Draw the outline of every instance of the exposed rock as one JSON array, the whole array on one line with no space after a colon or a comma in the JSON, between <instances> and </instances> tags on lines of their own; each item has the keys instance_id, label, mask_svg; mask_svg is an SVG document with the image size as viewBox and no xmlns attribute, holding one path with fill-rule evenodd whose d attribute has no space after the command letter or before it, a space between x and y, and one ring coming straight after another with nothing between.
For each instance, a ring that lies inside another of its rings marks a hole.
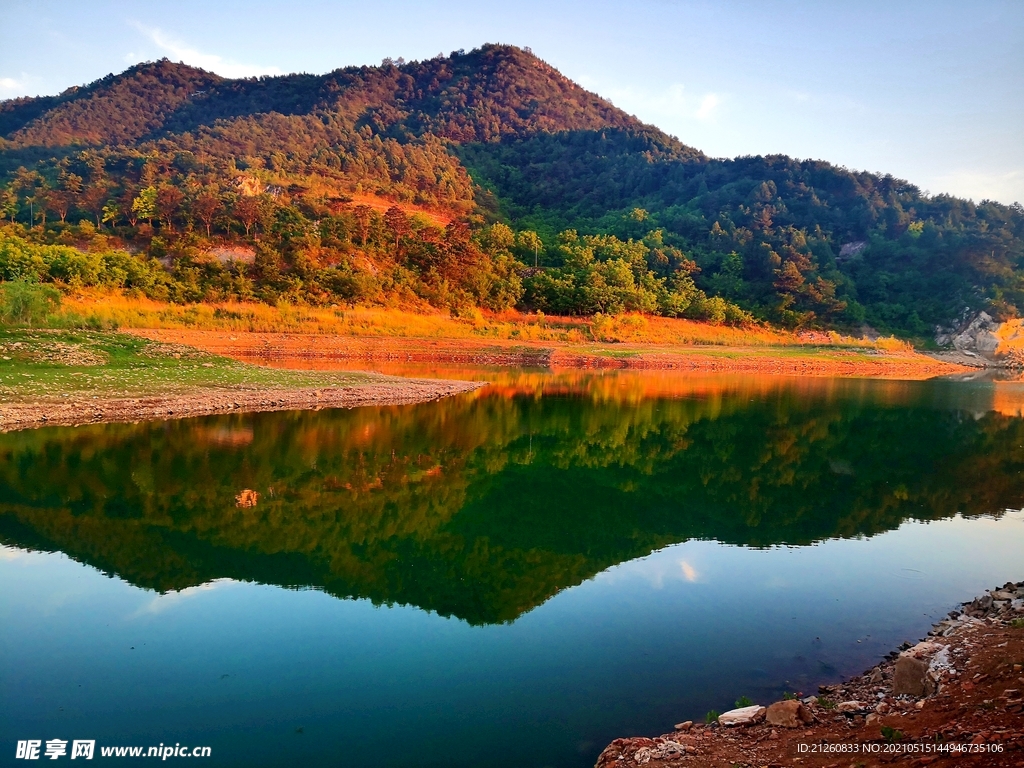
<instances>
[{"instance_id":1,"label":"exposed rock","mask_svg":"<svg viewBox=\"0 0 1024 768\"><path fill-rule=\"evenodd\" d=\"M933 684L928 676L929 665L927 661L911 656L901 655L896 661L893 680L893 695L907 695L917 697L929 695L934 691Z\"/></svg>"},{"instance_id":2,"label":"exposed rock","mask_svg":"<svg viewBox=\"0 0 1024 768\"><path fill-rule=\"evenodd\" d=\"M1014 367L1018 367L1024 364L1024 325L1020 319L1012 319L1002 323L996 321L987 313L983 311L972 315L969 310L965 310L961 318L950 327L937 327L935 340L938 345L947 348L952 347L955 353L974 359L980 364Z\"/></svg>"},{"instance_id":3,"label":"exposed rock","mask_svg":"<svg viewBox=\"0 0 1024 768\"><path fill-rule=\"evenodd\" d=\"M764 720L766 713L766 708L759 705L753 705L728 711L720 715L718 719L718 723L723 726L729 727L751 725Z\"/></svg>"},{"instance_id":4,"label":"exposed rock","mask_svg":"<svg viewBox=\"0 0 1024 768\"><path fill-rule=\"evenodd\" d=\"M922 641L908 649L903 651L900 655L906 657L912 657L916 659L928 659L943 648L941 644L931 641Z\"/></svg>"},{"instance_id":5,"label":"exposed rock","mask_svg":"<svg viewBox=\"0 0 1024 768\"><path fill-rule=\"evenodd\" d=\"M797 700L785 700L774 703L767 708L766 715L766 722L771 725L788 728L795 728L813 721L813 717L807 707Z\"/></svg>"},{"instance_id":6,"label":"exposed rock","mask_svg":"<svg viewBox=\"0 0 1024 768\"><path fill-rule=\"evenodd\" d=\"M853 241L842 245L836 260L842 260L856 256L859 253L867 247L867 241Z\"/></svg>"},{"instance_id":7,"label":"exposed rock","mask_svg":"<svg viewBox=\"0 0 1024 768\"><path fill-rule=\"evenodd\" d=\"M638 764L643 765L648 763L652 760L678 759L685 756L686 752L686 748L682 745L676 742L668 740L655 739L653 744L649 746L642 746L636 750L632 757L633 761Z\"/></svg>"},{"instance_id":8,"label":"exposed rock","mask_svg":"<svg viewBox=\"0 0 1024 768\"><path fill-rule=\"evenodd\" d=\"M693 725L693 721L688 720L680 723L677 723L674 727L675 730L680 731L687 731L691 729Z\"/></svg>"},{"instance_id":9,"label":"exposed rock","mask_svg":"<svg viewBox=\"0 0 1024 768\"><path fill-rule=\"evenodd\" d=\"M860 701L852 700L839 703L836 707L836 711L843 714L853 714L862 713L868 711L869 707Z\"/></svg>"}]
</instances>

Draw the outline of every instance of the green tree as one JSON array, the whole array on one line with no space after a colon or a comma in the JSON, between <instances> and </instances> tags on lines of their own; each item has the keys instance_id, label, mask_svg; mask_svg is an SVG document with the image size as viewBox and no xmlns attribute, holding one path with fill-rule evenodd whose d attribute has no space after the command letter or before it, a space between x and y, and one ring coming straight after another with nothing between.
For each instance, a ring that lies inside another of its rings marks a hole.
<instances>
[{"instance_id":1,"label":"green tree","mask_svg":"<svg viewBox=\"0 0 1024 768\"><path fill-rule=\"evenodd\" d=\"M537 233L531 230L523 230L518 233L516 237L517 245L522 251L533 255L534 267L537 267L539 262L539 253L543 246L543 242Z\"/></svg>"},{"instance_id":2,"label":"green tree","mask_svg":"<svg viewBox=\"0 0 1024 768\"><path fill-rule=\"evenodd\" d=\"M147 186L139 191L132 202L132 211L140 218L146 219L152 225L152 219L158 214L158 191L156 187L152 186Z\"/></svg>"},{"instance_id":3,"label":"green tree","mask_svg":"<svg viewBox=\"0 0 1024 768\"><path fill-rule=\"evenodd\" d=\"M117 201L113 199L108 199L101 208L101 222L110 224L113 228L121 216L121 209Z\"/></svg>"}]
</instances>

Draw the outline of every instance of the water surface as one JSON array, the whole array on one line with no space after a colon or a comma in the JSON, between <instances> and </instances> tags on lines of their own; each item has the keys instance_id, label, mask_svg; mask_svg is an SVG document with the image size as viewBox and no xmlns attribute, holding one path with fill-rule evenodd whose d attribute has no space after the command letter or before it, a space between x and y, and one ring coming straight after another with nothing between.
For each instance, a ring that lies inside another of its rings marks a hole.
<instances>
[{"instance_id":1,"label":"water surface","mask_svg":"<svg viewBox=\"0 0 1024 768\"><path fill-rule=\"evenodd\" d=\"M0 763L13 760L15 739L94 738L101 744L210 744L215 765L584 766L615 736L659 732L744 696L763 701L861 671L902 640L917 638L943 612L994 583L1024 578L1024 474L1024 391L1018 383L908 382L626 373L589 374L524 371L485 374L492 384L476 393L418 406L241 415L138 424L43 429L0 436Z\"/></svg>"}]
</instances>

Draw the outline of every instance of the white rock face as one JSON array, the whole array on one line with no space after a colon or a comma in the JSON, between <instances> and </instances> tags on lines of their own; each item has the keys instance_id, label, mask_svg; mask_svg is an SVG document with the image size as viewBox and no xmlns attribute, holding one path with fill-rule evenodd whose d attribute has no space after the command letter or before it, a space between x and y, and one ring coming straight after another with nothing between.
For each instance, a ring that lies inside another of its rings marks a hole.
<instances>
[{"instance_id":1,"label":"white rock face","mask_svg":"<svg viewBox=\"0 0 1024 768\"><path fill-rule=\"evenodd\" d=\"M728 727L750 725L757 723L764 719L766 714L766 708L759 705L753 705L728 711L719 716L718 721L720 725Z\"/></svg>"}]
</instances>

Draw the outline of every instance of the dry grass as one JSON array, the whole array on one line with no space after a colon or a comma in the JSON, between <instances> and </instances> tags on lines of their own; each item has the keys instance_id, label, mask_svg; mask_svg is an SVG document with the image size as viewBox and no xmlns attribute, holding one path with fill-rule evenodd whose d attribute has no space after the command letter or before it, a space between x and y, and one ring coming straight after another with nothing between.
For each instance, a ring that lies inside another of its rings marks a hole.
<instances>
[{"instance_id":1,"label":"dry grass","mask_svg":"<svg viewBox=\"0 0 1024 768\"><path fill-rule=\"evenodd\" d=\"M454 339L487 339L521 341L560 342L568 344L609 343L777 347L810 346L873 348L889 352L911 352L911 346L891 337L872 342L831 332L795 333L760 325L737 327L633 314L587 318L557 317L516 312L488 313L477 311L468 317L453 317L447 313L375 308L338 309L236 302L185 305L167 304L145 299L93 292L65 298L62 310L66 315L84 317L103 327L240 331L272 333L330 334L343 336Z\"/></svg>"}]
</instances>

